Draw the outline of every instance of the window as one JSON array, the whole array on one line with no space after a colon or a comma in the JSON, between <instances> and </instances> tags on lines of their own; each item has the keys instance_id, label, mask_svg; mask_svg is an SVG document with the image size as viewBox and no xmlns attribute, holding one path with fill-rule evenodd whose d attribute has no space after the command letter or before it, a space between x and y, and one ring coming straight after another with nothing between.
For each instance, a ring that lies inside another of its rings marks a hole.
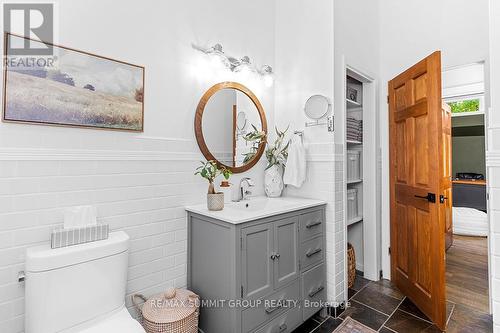
<instances>
[{"instance_id":1,"label":"window","mask_svg":"<svg viewBox=\"0 0 500 333\"><path fill-rule=\"evenodd\" d=\"M450 106L452 114L456 114L477 113L485 111L483 105L484 100L484 96L480 96L468 96L457 98L450 99L446 99L445 102Z\"/></svg>"}]
</instances>

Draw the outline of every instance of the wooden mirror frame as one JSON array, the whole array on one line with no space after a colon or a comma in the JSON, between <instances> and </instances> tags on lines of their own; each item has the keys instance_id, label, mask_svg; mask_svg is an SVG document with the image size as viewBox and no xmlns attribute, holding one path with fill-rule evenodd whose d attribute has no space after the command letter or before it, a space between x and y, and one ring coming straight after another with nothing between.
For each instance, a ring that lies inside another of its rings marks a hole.
<instances>
[{"instance_id":1,"label":"wooden mirror frame","mask_svg":"<svg viewBox=\"0 0 500 333\"><path fill-rule=\"evenodd\" d=\"M238 167L228 166L218 161L209 150L203 136L202 119L205 107L209 100L214 94L223 89L234 89L240 91L250 98L257 109L261 120L262 130L267 134L267 124L264 110L260 102L253 92L245 86L236 82L223 82L216 84L207 90L201 98L197 106L194 123L195 134L198 145L202 153L206 159L216 161L219 167L223 166L235 173L242 173L252 168L260 159L264 153L266 142L265 138L259 145L256 155L246 164Z\"/></svg>"}]
</instances>

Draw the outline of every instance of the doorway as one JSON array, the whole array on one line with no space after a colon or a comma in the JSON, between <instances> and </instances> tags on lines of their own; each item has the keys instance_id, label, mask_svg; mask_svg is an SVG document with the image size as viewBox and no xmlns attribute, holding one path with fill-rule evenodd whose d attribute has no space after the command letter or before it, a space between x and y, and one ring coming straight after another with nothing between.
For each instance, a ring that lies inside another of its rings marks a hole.
<instances>
[{"instance_id":1,"label":"doorway","mask_svg":"<svg viewBox=\"0 0 500 333\"><path fill-rule=\"evenodd\" d=\"M460 79L460 73L470 75L471 69L465 67L441 72L441 52L435 52L389 82L390 145L391 239L391 279L409 300L441 329L444 330L455 309L472 313L478 318L488 319L489 306L488 289L488 249L486 237L489 231L486 211L486 172L471 172L485 163L484 148L484 123L471 126L463 125L466 113L471 113L470 117L479 115L481 100L484 96L484 69L481 80L465 84L449 84ZM458 161L452 166L451 149L457 155L452 158ZM477 90L464 95L464 90L473 88ZM479 147L469 149L474 143L479 143ZM451 126L459 122L464 126ZM451 121L460 117L463 121ZM483 84L481 91L479 81Z\"/></svg>"},{"instance_id":2,"label":"doorway","mask_svg":"<svg viewBox=\"0 0 500 333\"><path fill-rule=\"evenodd\" d=\"M452 242L447 245L446 274L447 300L471 310L490 314L488 267L488 237L489 232L487 210L486 179L485 104L485 87L484 62L478 62L444 69L442 74L443 100L451 109L452 121L452 141L453 211Z\"/></svg>"}]
</instances>

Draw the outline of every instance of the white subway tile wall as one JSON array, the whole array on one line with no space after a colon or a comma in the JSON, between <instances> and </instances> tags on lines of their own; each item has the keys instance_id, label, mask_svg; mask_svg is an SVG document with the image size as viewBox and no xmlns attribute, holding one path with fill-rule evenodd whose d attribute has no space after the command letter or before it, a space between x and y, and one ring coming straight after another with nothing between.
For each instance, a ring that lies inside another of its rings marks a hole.
<instances>
[{"instance_id":1,"label":"white subway tile wall","mask_svg":"<svg viewBox=\"0 0 500 333\"><path fill-rule=\"evenodd\" d=\"M335 169L334 148L332 143L313 143L308 145L307 154L307 174L306 181L300 189L288 186L285 191L286 195L318 199L323 200L327 202L326 213L326 266L327 274L327 298L329 302L344 301L337 294L337 286L339 282L338 259L341 258L336 251L336 244L339 236L337 230L335 218L336 214L335 201L335 194L333 190L335 187Z\"/></svg>"},{"instance_id":2,"label":"white subway tile wall","mask_svg":"<svg viewBox=\"0 0 500 333\"><path fill-rule=\"evenodd\" d=\"M491 278L492 305L494 325L494 332L500 332L500 255L500 227L499 223L500 219L500 152L490 151L487 154L487 162L486 160L489 188L489 212L490 234L491 236L489 240L490 250L490 266L491 270L490 274Z\"/></svg>"},{"instance_id":3,"label":"white subway tile wall","mask_svg":"<svg viewBox=\"0 0 500 333\"><path fill-rule=\"evenodd\" d=\"M22 332L24 328L24 285L17 283L17 273L24 269L26 247L49 242L51 230L62 225L64 207L76 205L93 205L97 206L98 222L109 224L111 231L124 230L131 237L126 306L131 310L130 294L138 292L150 295L174 286L186 287L186 255L187 239L185 205L203 202L207 184L198 176L193 176L193 170L198 166L201 156L193 153L190 158L176 159L158 154L158 158L140 160L139 153L132 158L124 152L122 160L115 150L113 159L101 159L100 155L86 154L88 160L73 160L40 154L40 159L20 160L7 159L4 153L0 159L0 333ZM193 145L189 151L196 151Z\"/></svg>"},{"instance_id":4,"label":"white subway tile wall","mask_svg":"<svg viewBox=\"0 0 500 333\"><path fill-rule=\"evenodd\" d=\"M348 299L345 294L346 272L346 247L345 238L344 203L344 192L345 188L344 177L344 144L335 144L335 217L336 253L336 277L335 296L337 302L344 302Z\"/></svg>"}]
</instances>

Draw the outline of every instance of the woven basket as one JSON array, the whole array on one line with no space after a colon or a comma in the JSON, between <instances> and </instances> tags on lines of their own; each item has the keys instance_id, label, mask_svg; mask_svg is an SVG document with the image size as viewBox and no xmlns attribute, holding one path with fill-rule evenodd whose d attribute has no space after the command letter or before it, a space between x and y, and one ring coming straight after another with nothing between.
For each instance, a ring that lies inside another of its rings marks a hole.
<instances>
[{"instance_id":1,"label":"woven basket","mask_svg":"<svg viewBox=\"0 0 500 333\"><path fill-rule=\"evenodd\" d=\"M141 323L147 333L198 333L199 303L199 296L188 290L171 288L164 293L156 295L148 299L140 294L135 294L131 296L134 305L138 314ZM137 297L145 302L141 308L136 301Z\"/></svg>"},{"instance_id":2,"label":"woven basket","mask_svg":"<svg viewBox=\"0 0 500 333\"><path fill-rule=\"evenodd\" d=\"M347 246L348 264L348 288L352 288L354 284L356 276L356 265L355 252L353 247L349 242Z\"/></svg>"}]
</instances>

